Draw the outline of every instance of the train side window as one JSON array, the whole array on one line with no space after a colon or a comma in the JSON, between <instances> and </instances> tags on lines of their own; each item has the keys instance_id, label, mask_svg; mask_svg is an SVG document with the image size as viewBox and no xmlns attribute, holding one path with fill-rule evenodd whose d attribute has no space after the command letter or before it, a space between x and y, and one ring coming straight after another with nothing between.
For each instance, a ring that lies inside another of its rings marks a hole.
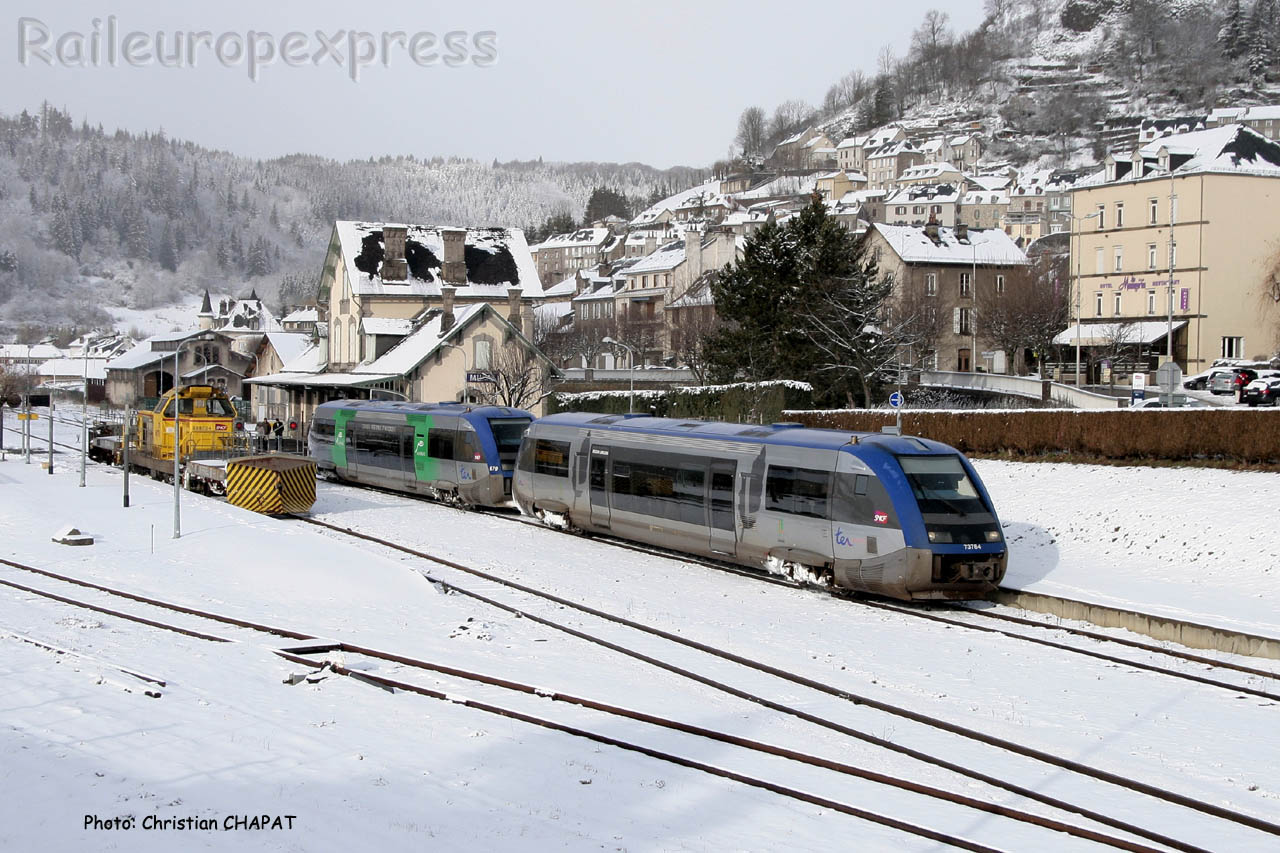
<instances>
[{"instance_id":1,"label":"train side window","mask_svg":"<svg viewBox=\"0 0 1280 853\"><path fill-rule=\"evenodd\" d=\"M855 476L855 484L854 491L856 495L866 495L868 486L868 476L866 475L859 474Z\"/></svg>"},{"instance_id":2,"label":"train side window","mask_svg":"<svg viewBox=\"0 0 1280 853\"><path fill-rule=\"evenodd\" d=\"M454 430L430 428L428 432L428 456L439 459L454 460Z\"/></svg>"},{"instance_id":3,"label":"train side window","mask_svg":"<svg viewBox=\"0 0 1280 853\"><path fill-rule=\"evenodd\" d=\"M521 442L517 463L518 470L525 472L534 472L535 440L527 439Z\"/></svg>"},{"instance_id":4,"label":"train side window","mask_svg":"<svg viewBox=\"0 0 1280 853\"><path fill-rule=\"evenodd\" d=\"M825 519L829 517L828 500L830 473L822 470L774 466L769 466L766 481L766 509L791 514Z\"/></svg>"},{"instance_id":5,"label":"train side window","mask_svg":"<svg viewBox=\"0 0 1280 853\"><path fill-rule=\"evenodd\" d=\"M534 457L534 472L559 477L568 477L569 469L570 444L566 442L538 439L535 444Z\"/></svg>"},{"instance_id":6,"label":"train side window","mask_svg":"<svg viewBox=\"0 0 1280 853\"><path fill-rule=\"evenodd\" d=\"M481 461L477 433L460 429L456 434L454 448L456 461L471 463Z\"/></svg>"},{"instance_id":7,"label":"train side window","mask_svg":"<svg viewBox=\"0 0 1280 853\"><path fill-rule=\"evenodd\" d=\"M317 437L323 437L332 438L335 434L335 426L334 422L316 421L312 425L312 434Z\"/></svg>"}]
</instances>

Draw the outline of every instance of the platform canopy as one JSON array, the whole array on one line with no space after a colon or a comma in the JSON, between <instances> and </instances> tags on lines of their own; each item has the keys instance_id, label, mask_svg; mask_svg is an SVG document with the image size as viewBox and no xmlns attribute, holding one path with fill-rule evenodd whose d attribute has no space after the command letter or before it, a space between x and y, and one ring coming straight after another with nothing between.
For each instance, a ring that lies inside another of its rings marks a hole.
<instances>
[{"instance_id":1,"label":"platform canopy","mask_svg":"<svg viewBox=\"0 0 1280 853\"><path fill-rule=\"evenodd\" d=\"M1080 334L1077 341L1077 325L1073 323L1054 338L1053 343L1059 345L1094 347L1111 345L1116 343L1148 345L1165 338L1170 328L1168 320L1152 321L1097 323L1079 323ZM1178 320L1173 323L1172 327L1175 331L1186 325L1186 321Z\"/></svg>"}]
</instances>

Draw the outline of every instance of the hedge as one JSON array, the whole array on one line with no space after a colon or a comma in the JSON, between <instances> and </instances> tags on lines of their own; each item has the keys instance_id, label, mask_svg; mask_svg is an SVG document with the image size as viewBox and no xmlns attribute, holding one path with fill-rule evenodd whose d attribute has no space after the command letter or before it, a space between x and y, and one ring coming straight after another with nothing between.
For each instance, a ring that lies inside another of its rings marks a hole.
<instances>
[{"instance_id":1,"label":"hedge","mask_svg":"<svg viewBox=\"0 0 1280 853\"><path fill-rule=\"evenodd\" d=\"M1178 460L1214 458L1250 463L1280 463L1280 410L1238 409L1118 409L1114 411L1051 410L979 411L903 411L902 433L921 436L947 443L966 453L1012 453L1030 455L1063 452L1117 459ZM874 432L897 421L891 410L857 410L817 411L786 411L783 418L815 427Z\"/></svg>"},{"instance_id":2,"label":"hedge","mask_svg":"<svg viewBox=\"0 0 1280 853\"><path fill-rule=\"evenodd\" d=\"M780 421L783 410L812 406L812 387L807 383L782 380L757 383L738 383L729 385L680 387L661 390L636 390L634 396L634 411L666 417L757 423ZM548 412L581 411L608 413L627 413L631 394L627 389L576 393L557 393L548 400Z\"/></svg>"}]
</instances>

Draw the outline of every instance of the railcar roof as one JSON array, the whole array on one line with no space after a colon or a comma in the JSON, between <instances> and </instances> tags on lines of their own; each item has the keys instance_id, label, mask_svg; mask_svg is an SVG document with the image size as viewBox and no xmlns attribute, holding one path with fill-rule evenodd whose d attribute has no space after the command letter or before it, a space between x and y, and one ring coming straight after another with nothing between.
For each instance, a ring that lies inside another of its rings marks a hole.
<instances>
[{"instance_id":1,"label":"railcar roof","mask_svg":"<svg viewBox=\"0 0 1280 853\"><path fill-rule=\"evenodd\" d=\"M557 425L607 428L612 430L641 434L699 437L713 439L816 448L837 449L853 443L860 446L873 446L896 455L936 453L954 453L954 449L942 443L919 437L863 432L810 428L795 423L750 424L653 417L646 415L625 415L582 412L552 414L535 421L535 425Z\"/></svg>"},{"instance_id":2,"label":"railcar roof","mask_svg":"<svg viewBox=\"0 0 1280 853\"><path fill-rule=\"evenodd\" d=\"M362 411L411 414L417 412L423 412L435 414L460 415L472 414L483 417L527 417L532 419L533 415L527 411L510 407L485 405L481 406L464 404L451 401L435 403L400 401L366 400L333 400L320 405L316 410L357 409Z\"/></svg>"}]
</instances>

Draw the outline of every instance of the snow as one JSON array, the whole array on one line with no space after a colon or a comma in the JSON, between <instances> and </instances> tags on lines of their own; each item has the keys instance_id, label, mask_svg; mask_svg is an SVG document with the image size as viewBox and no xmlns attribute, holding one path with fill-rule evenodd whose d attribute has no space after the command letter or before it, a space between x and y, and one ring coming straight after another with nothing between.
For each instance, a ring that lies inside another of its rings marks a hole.
<instances>
[{"instance_id":1,"label":"snow","mask_svg":"<svg viewBox=\"0 0 1280 853\"><path fill-rule=\"evenodd\" d=\"M393 693L282 661L270 649L293 644L177 616L167 620L240 640L221 644L172 635L0 586L0 670L6 686L0 740L0 846L5 849L490 850L934 850L938 846L831 811L591 741L414 694ZM438 566L184 492L181 538L173 539L172 487L134 476L129 509L121 507L119 472L91 465L82 489L72 453L60 453L52 476L12 454L0 464L0 552L5 558L200 608L534 684L543 695L515 697L490 687L352 659L350 666L558 720L960 834L1001 849L1085 850L1093 846L851 780L841 780L564 706L548 694L572 693L802 750L1006 804L1012 796L719 693L441 588L423 576L484 592L532 611L538 605ZM315 517L376 534L839 686L1275 821L1280 796L1280 737L1271 703L1116 666L721 574L675 560L619 551L604 544L392 495L320 483ZM1270 473L977 461L1011 542L1010 585L1280 637L1280 545L1263 522L1280 503L1280 476ZM1274 839L1028 765L848 702L727 672L721 676L894 741L927 750L1214 849L1274 850ZM263 814L282 817L281 829L86 829L84 817L209 821ZM97 539L94 545L70 548L50 539L68 524ZM41 580L0 566L2 578L45 588ZM586 617L549 607L540 616L574 624ZM116 667L163 678L166 686L147 685ZM5 413L5 446L17 447L13 415ZM58 424L60 439L74 443L78 429ZM72 652L59 655L22 637Z\"/></svg>"},{"instance_id":2,"label":"snow","mask_svg":"<svg viewBox=\"0 0 1280 853\"><path fill-rule=\"evenodd\" d=\"M932 263L1025 265L1026 257L1009 236L999 229L968 229L967 243L957 240L952 228L944 226L938 228L939 243L934 243L920 226L900 226L876 223L872 227L882 235L896 254L905 262Z\"/></svg>"}]
</instances>

